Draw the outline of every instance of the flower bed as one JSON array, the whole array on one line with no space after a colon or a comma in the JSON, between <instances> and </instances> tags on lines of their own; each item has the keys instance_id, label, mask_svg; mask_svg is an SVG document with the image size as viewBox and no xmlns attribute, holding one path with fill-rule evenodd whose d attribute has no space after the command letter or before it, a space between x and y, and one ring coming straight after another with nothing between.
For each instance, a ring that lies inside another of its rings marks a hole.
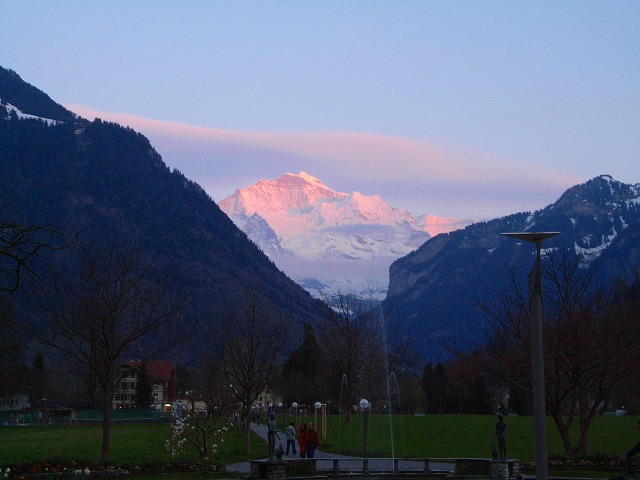
<instances>
[{"instance_id":1,"label":"flower bed","mask_svg":"<svg viewBox=\"0 0 640 480\"><path fill-rule=\"evenodd\" d=\"M72 462L66 463L50 463L20 464L5 468L2 472L4 480L99 480L116 478L129 475L131 473L142 474L204 472L214 473L223 470L223 466L215 464L208 464L204 465L193 462L161 462L119 466L91 464L84 462Z\"/></svg>"}]
</instances>

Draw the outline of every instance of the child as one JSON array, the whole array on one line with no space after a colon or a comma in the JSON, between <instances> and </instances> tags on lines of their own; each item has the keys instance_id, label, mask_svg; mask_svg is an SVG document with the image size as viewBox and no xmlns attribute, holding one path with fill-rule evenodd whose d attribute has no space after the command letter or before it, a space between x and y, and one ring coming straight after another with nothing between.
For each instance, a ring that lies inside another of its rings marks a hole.
<instances>
[{"instance_id":1,"label":"child","mask_svg":"<svg viewBox=\"0 0 640 480\"><path fill-rule=\"evenodd\" d=\"M306 452L306 425L305 423L301 423L298 436L298 443L299 447L300 455L301 458L305 458Z\"/></svg>"}]
</instances>

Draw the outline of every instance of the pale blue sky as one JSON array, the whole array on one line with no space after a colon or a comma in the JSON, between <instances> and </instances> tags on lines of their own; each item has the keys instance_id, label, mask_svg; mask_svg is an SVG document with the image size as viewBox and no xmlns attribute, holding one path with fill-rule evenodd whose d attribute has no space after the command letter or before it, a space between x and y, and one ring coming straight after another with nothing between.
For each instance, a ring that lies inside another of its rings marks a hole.
<instances>
[{"instance_id":1,"label":"pale blue sky","mask_svg":"<svg viewBox=\"0 0 640 480\"><path fill-rule=\"evenodd\" d=\"M60 103L92 119L91 114L129 124L149 137L166 162L202 184L216 200L262 178L275 178L286 171L307 171L337 190L379 194L391 204L419 214L489 217L547 206L569 186L607 172L625 183L640 183L640 2L636 1L140 1L4 1L0 3L0 65L12 69ZM196 133L184 126L205 127Z\"/></svg>"}]
</instances>

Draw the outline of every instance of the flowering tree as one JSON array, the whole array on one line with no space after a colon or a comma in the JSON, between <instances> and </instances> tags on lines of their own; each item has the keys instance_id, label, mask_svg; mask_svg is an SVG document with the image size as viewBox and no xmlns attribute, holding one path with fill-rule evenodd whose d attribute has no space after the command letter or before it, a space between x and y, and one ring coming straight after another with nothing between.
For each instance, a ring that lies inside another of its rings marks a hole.
<instances>
[{"instance_id":1,"label":"flowering tree","mask_svg":"<svg viewBox=\"0 0 640 480\"><path fill-rule=\"evenodd\" d=\"M170 439L166 441L165 446L174 458L179 455L184 448L186 444L191 444L197 451L202 462L206 463L210 461L217 451L218 446L218 442L224 442L223 434L227 432L227 427L219 428L216 417L212 411L200 412L193 409L188 409L184 411L184 418L175 417L172 426L172 433Z\"/></svg>"}]
</instances>

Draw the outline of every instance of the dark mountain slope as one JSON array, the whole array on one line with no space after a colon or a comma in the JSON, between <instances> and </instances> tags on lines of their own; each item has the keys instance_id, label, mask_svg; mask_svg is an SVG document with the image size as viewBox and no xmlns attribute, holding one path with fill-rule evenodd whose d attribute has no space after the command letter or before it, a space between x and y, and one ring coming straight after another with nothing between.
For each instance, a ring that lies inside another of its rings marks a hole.
<instances>
[{"instance_id":1,"label":"dark mountain slope","mask_svg":"<svg viewBox=\"0 0 640 480\"><path fill-rule=\"evenodd\" d=\"M480 302L492 303L506 287L509 279L509 269L513 269L523 281L533 265L535 250L533 245L503 237L500 233L519 231L559 231L561 234L545 242L544 247L562 249L581 254L585 267L597 269L601 281L612 282L618 277L631 278L632 271L640 262L640 185L624 185L604 175L567 190L556 203L534 213L520 213L487 222L476 223L461 230L432 238L413 253L394 262L390 269L390 284L386 304L395 322L403 325L420 340L427 336L453 341L457 339L461 348L470 348L486 340L489 333L483 316L478 306ZM425 355L435 357L442 356L442 351L429 342L422 341L420 348Z\"/></svg>"},{"instance_id":2,"label":"dark mountain slope","mask_svg":"<svg viewBox=\"0 0 640 480\"><path fill-rule=\"evenodd\" d=\"M18 108L23 112L33 115L50 119L68 122L73 122L75 117L73 113L56 103L47 95L33 86L23 81L16 72L0 67L0 99L5 103L11 104Z\"/></svg>"},{"instance_id":3,"label":"dark mountain slope","mask_svg":"<svg viewBox=\"0 0 640 480\"><path fill-rule=\"evenodd\" d=\"M59 115L64 121L52 125L36 119L19 119L5 108L0 107L0 188L8 188L24 223L64 225L73 230L87 229L83 235L85 241L94 240L104 242L114 239L124 240L143 249L146 255L163 263L175 266L175 294L185 298L187 322L185 333L193 337L192 346L202 347L215 327L216 314L242 302L243 287L250 286L265 294L273 308L288 315L294 323L309 321L316 324L324 315L324 306L286 276L239 230L198 185L185 178L180 172L170 171L145 137L131 129L98 120L92 122L79 118ZM25 100L13 91L32 91L18 82L20 88L0 90L0 99L15 98L10 104L25 113L36 115L56 110L44 93ZM188 361L195 361L199 353L198 348L190 348ZM303 331L292 326L294 332Z\"/></svg>"}]
</instances>

